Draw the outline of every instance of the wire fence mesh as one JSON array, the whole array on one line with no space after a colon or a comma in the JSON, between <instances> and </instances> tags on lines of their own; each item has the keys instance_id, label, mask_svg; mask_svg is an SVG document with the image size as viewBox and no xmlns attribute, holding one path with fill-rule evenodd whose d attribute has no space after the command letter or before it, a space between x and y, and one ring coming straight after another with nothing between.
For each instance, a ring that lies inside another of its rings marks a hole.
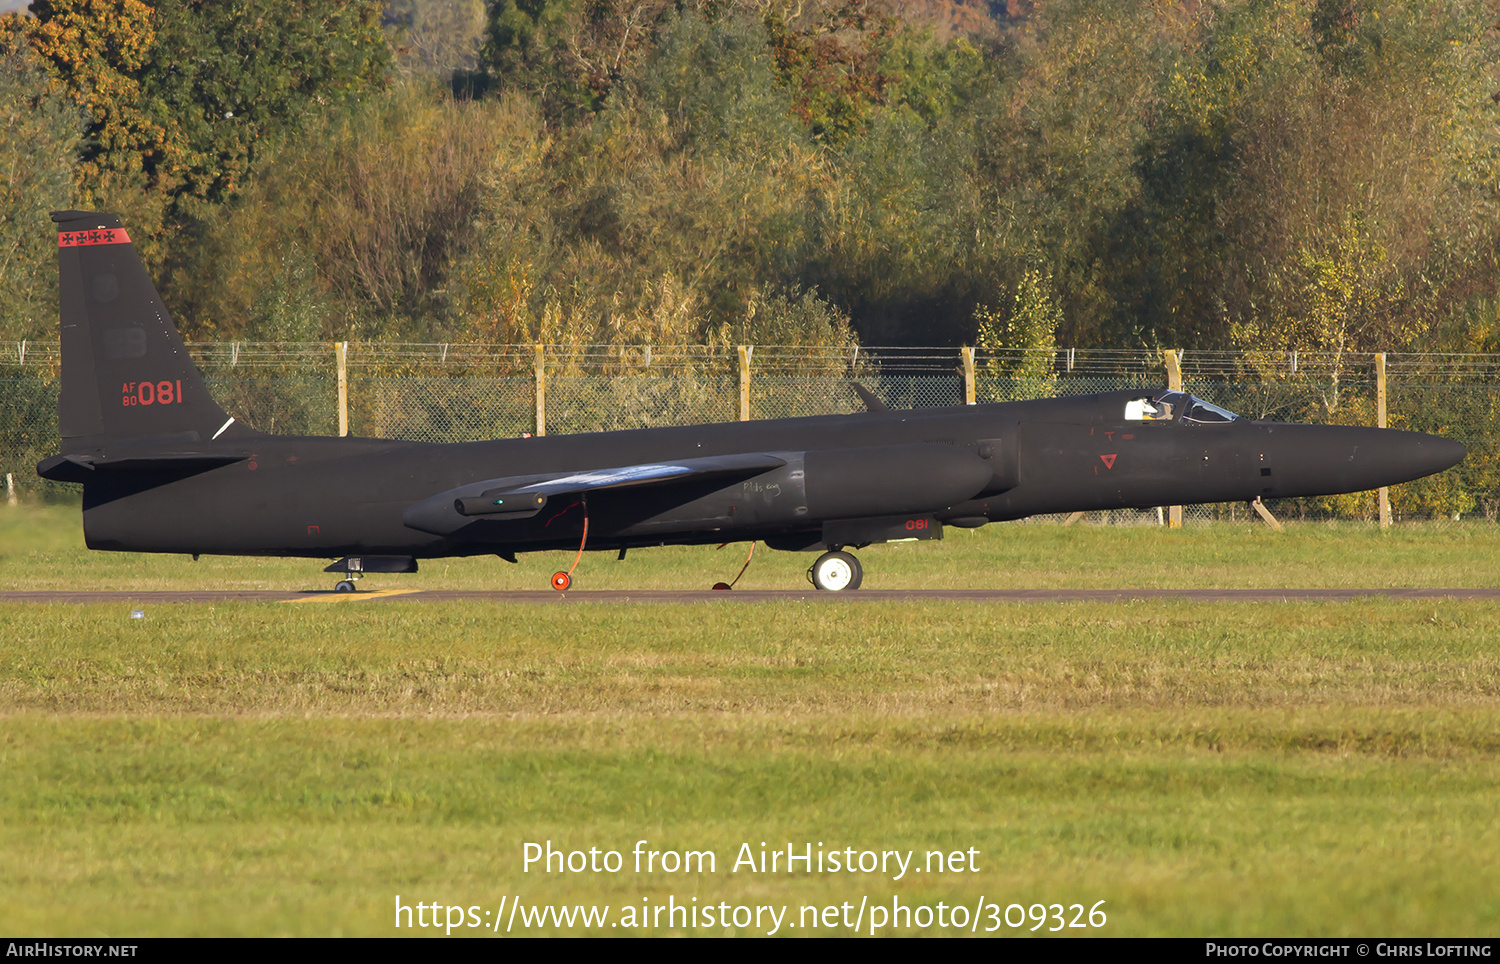
<instances>
[{"instance_id":1,"label":"wire fence mesh","mask_svg":"<svg viewBox=\"0 0 1500 964\"><path fill-rule=\"evenodd\" d=\"M857 381L892 408L919 408L1083 394L1164 386L1168 379L1162 352L1089 350L971 352L945 348L880 348L828 349L780 346L667 346L350 344L346 350L347 414L350 434L438 442L469 441L537 432L559 434L732 421L742 416L763 419L856 412L864 407L852 384ZM1443 435L1466 444L1469 458L1444 474L1393 488L1392 505L1398 521L1500 518L1500 354L1390 354L1386 356L1388 425ZM1376 365L1371 354L1189 352L1180 354L1182 388L1251 418L1333 424L1376 424ZM334 435L339 423L337 351L327 343L201 343L188 346L215 397L231 415L263 431L292 435ZM0 469L23 494L46 495L73 490L36 477L35 464L58 450L56 405L61 357L57 342L0 344ZM1377 510L1372 492L1281 502L1276 512L1290 518L1373 519ZM1233 505L1188 507L1188 519L1243 519L1248 509ZM1093 514L1092 522L1157 524L1156 512Z\"/></svg>"}]
</instances>

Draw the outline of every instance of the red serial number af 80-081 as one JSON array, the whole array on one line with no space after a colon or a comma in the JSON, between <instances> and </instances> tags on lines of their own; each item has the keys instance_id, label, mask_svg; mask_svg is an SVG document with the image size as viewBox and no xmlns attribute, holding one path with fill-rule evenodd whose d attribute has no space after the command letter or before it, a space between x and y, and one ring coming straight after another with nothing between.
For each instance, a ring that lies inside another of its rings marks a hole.
<instances>
[{"instance_id":1,"label":"red serial number af 80-081","mask_svg":"<svg viewBox=\"0 0 1500 964\"><path fill-rule=\"evenodd\" d=\"M1463 446L1439 437L1402 431L1248 421L1186 394L1164 390L906 411L888 411L865 392L868 410L857 414L449 444L356 438L272 436L241 425L213 401L118 218L107 213L58 212L63 368L58 410L62 452L37 466L43 478L82 483L85 536L90 547L103 550L338 558L330 572L411 572L422 558L568 549L619 550L644 546L761 541L778 550L823 550L809 573L820 590L855 589L862 579L860 564L845 550L891 539L940 539L944 525L971 527L1043 513L1344 493L1407 481L1448 468L1464 458ZM572 575L559 572L552 584L566 590Z\"/></svg>"}]
</instances>

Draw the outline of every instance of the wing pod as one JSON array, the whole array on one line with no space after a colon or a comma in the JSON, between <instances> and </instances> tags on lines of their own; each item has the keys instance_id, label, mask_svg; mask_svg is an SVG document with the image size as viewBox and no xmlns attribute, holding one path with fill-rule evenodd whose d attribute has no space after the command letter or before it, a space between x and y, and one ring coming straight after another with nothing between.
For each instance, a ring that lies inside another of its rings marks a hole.
<instances>
[{"instance_id":1,"label":"wing pod","mask_svg":"<svg viewBox=\"0 0 1500 964\"><path fill-rule=\"evenodd\" d=\"M529 518L540 512L550 498L556 495L677 483L727 476L748 477L786 465L786 459L766 453L748 453L588 470L491 479L465 485L438 494L411 505L403 513L403 523L412 529L442 535L448 535L480 519L497 522Z\"/></svg>"},{"instance_id":2,"label":"wing pod","mask_svg":"<svg viewBox=\"0 0 1500 964\"><path fill-rule=\"evenodd\" d=\"M483 516L491 518L528 518L540 511L547 504L547 496L541 492L523 493L504 492L497 490L490 490L477 497L454 499L454 510L461 515L470 517Z\"/></svg>"}]
</instances>

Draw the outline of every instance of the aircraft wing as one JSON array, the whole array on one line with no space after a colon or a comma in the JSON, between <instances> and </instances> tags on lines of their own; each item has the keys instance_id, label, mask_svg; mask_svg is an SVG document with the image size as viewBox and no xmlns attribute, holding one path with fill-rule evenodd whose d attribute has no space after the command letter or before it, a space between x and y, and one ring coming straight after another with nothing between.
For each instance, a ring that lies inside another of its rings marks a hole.
<instances>
[{"instance_id":1,"label":"aircraft wing","mask_svg":"<svg viewBox=\"0 0 1500 964\"><path fill-rule=\"evenodd\" d=\"M467 484L438 494L407 507L402 518L408 527L445 536L477 520L508 521L536 516L552 497L593 491L673 484L731 476L745 478L786 465L786 459L767 453L742 453L585 470L498 478Z\"/></svg>"}]
</instances>

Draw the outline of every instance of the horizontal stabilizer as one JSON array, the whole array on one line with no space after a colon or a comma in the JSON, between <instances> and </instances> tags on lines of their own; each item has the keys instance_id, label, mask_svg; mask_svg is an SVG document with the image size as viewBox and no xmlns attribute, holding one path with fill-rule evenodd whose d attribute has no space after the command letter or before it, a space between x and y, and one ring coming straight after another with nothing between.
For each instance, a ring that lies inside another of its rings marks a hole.
<instances>
[{"instance_id":1,"label":"horizontal stabilizer","mask_svg":"<svg viewBox=\"0 0 1500 964\"><path fill-rule=\"evenodd\" d=\"M37 472L40 477L55 481L83 483L97 472L168 472L186 476L244 460L250 456L242 454L169 453L152 453L151 455L114 457L68 454L52 456L38 464Z\"/></svg>"},{"instance_id":2,"label":"horizontal stabilizer","mask_svg":"<svg viewBox=\"0 0 1500 964\"><path fill-rule=\"evenodd\" d=\"M550 496L623 488L673 484L732 476L747 477L787 465L787 460L768 453L747 453L578 471L483 480L443 492L408 507L403 514L403 522L411 528L445 536L483 517L498 520L528 518L540 511Z\"/></svg>"}]
</instances>

